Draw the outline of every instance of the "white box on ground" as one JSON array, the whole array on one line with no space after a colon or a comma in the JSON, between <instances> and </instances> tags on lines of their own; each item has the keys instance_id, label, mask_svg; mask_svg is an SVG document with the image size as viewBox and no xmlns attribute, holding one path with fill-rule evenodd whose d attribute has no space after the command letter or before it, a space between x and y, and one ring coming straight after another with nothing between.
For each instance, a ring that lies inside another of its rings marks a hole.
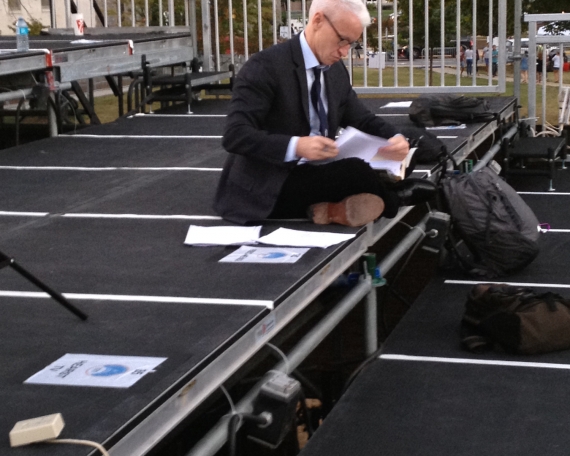
<instances>
[{"instance_id":1,"label":"white box on ground","mask_svg":"<svg viewBox=\"0 0 570 456\"><path fill-rule=\"evenodd\" d=\"M21 421L17 422L9 433L10 443L12 447L20 446L57 438L61 432L64 426L64 422L61 414L58 413Z\"/></svg>"},{"instance_id":2,"label":"white box on ground","mask_svg":"<svg viewBox=\"0 0 570 456\"><path fill-rule=\"evenodd\" d=\"M376 68L385 69L385 52L379 52L375 54L368 57L369 68Z\"/></svg>"}]
</instances>

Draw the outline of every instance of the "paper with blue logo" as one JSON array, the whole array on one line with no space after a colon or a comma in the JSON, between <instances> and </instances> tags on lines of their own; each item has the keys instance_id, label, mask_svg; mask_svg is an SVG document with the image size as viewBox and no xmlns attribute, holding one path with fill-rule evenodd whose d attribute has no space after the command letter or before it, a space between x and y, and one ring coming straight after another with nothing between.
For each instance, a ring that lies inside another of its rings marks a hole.
<instances>
[{"instance_id":1,"label":"paper with blue logo","mask_svg":"<svg viewBox=\"0 0 570 456\"><path fill-rule=\"evenodd\" d=\"M26 380L25 384L42 384L120 388L127 388L133 385L144 376L152 371L168 358L129 356L99 355L88 354L66 354Z\"/></svg>"},{"instance_id":2,"label":"paper with blue logo","mask_svg":"<svg viewBox=\"0 0 570 456\"><path fill-rule=\"evenodd\" d=\"M259 247L243 246L220 260L220 262L237 263L294 263L304 254L310 249L306 248L292 248L270 247Z\"/></svg>"}]
</instances>

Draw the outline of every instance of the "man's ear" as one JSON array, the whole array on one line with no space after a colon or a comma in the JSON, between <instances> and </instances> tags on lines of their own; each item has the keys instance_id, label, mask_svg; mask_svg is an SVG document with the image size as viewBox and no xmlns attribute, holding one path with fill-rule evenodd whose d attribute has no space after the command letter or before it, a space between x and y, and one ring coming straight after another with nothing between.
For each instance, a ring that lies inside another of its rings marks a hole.
<instances>
[{"instance_id":1,"label":"man's ear","mask_svg":"<svg viewBox=\"0 0 570 456\"><path fill-rule=\"evenodd\" d=\"M313 15L312 19L311 19L315 28L316 29L320 28L322 25L324 21L323 13L319 11L318 11Z\"/></svg>"}]
</instances>

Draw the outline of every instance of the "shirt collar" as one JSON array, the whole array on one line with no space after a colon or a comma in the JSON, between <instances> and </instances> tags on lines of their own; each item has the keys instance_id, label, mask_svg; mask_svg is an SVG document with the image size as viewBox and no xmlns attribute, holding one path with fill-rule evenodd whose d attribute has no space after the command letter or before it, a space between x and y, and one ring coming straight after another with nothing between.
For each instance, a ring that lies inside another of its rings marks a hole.
<instances>
[{"instance_id":1,"label":"shirt collar","mask_svg":"<svg viewBox=\"0 0 570 456\"><path fill-rule=\"evenodd\" d=\"M306 69L311 69L317 67L326 72L330 67L329 65L321 65L311 49L307 41L305 36L305 32L303 31L300 36L300 40L304 61Z\"/></svg>"}]
</instances>

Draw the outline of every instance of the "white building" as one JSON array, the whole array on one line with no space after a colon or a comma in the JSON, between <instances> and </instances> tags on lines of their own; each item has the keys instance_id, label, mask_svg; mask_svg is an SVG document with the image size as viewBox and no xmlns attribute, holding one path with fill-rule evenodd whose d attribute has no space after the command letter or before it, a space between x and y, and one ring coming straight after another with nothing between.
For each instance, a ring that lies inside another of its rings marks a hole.
<instances>
[{"instance_id":1,"label":"white building","mask_svg":"<svg viewBox=\"0 0 570 456\"><path fill-rule=\"evenodd\" d=\"M0 0L0 35L5 36L15 36L15 31L9 27L14 27L15 23L20 16L24 18L30 25L34 20L40 22L44 28L48 28L52 26L51 20L50 3L56 4L56 27L61 28L66 28L66 6L67 0L37 0ZM79 0L80 13L85 0Z\"/></svg>"}]
</instances>

